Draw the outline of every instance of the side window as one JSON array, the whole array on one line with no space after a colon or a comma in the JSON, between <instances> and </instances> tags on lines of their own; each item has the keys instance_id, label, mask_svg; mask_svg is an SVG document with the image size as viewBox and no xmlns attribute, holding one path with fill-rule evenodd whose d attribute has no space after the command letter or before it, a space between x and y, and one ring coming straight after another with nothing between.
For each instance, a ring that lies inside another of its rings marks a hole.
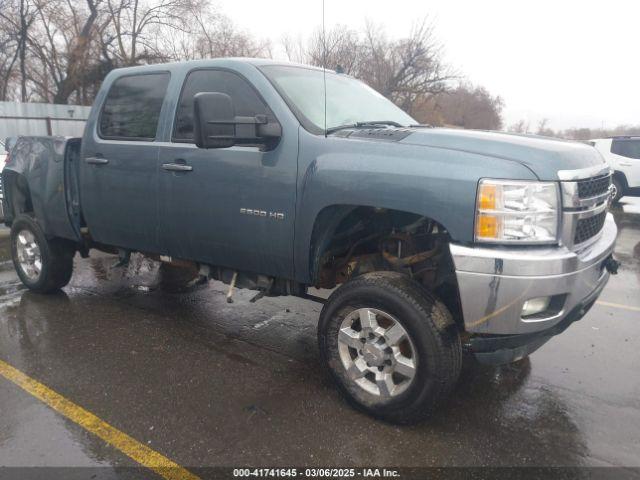
<instances>
[{"instance_id":1,"label":"side window","mask_svg":"<svg viewBox=\"0 0 640 480\"><path fill-rule=\"evenodd\" d=\"M640 159L640 139L614 139L612 142L611 152L615 154L634 159Z\"/></svg>"},{"instance_id":2,"label":"side window","mask_svg":"<svg viewBox=\"0 0 640 480\"><path fill-rule=\"evenodd\" d=\"M193 142L194 129L193 114L193 98L197 93L206 92L217 92L224 93L230 96L234 104L236 115L241 116L254 116L258 114L266 114L270 121L274 120L273 116L251 85L243 78L231 72L218 70L198 70L190 73L185 82L177 109L173 137L173 141L188 142Z\"/></svg>"},{"instance_id":3,"label":"side window","mask_svg":"<svg viewBox=\"0 0 640 480\"><path fill-rule=\"evenodd\" d=\"M168 73L157 73L126 76L117 79L111 87L103 106L100 117L99 132L101 137L109 139L155 140L160 113L170 76Z\"/></svg>"}]
</instances>

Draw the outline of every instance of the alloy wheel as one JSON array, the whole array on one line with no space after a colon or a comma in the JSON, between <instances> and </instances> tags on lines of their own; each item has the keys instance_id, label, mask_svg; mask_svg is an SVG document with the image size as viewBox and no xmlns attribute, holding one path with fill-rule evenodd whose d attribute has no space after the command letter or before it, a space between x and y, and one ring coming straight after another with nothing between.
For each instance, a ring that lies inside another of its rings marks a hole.
<instances>
[{"instance_id":1,"label":"alloy wheel","mask_svg":"<svg viewBox=\"0 0 640 480\"><path fill-rule=\"evenodd\" d=\"M372 308L359 308L348 314L341 323L338 338L338 348L341 361L349 378L356 384L370 394L386 399L397 396L407 389L415 377L417 369L417 356L415 348L407 331L397 319L388 313Z\"/></svg>"},{"instance_id":2,"label":"alloy wheel","mask_svg":"<svg viewBox=\"0 0 640 480\"><path fill-rule=\"evenodd\" d=\"M42 270L42 260L40 248L36 240L34 235L31 231L24 229L19 232L16 238L16 248L19 266L27 278L32 281L37 281Z\"/></svg>"}]
</instances>

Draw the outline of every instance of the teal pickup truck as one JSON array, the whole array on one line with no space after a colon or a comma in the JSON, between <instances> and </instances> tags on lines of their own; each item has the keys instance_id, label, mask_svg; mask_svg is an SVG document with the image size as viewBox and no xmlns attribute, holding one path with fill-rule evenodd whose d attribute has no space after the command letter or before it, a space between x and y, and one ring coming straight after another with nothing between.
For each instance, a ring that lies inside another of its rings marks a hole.
<instances>
[{"instance_id":1,"label":"teal pickup truck","mask_svg":"<svg viewBox=\"0 0 640 480\"><path fill-rule=\"evenodd\" d=\"M20 137L3 172L5 223L10 226L14 266L25 285L36 292L51 292L69 283L75 253L88 257L92 248L118 254L123 266L133 251L167 262L195 265L203 277L258 291L257 296L293 295L323 302L307 292L310 287L335 290L324 304L317 330L321 360L351 404L376 416L400 423L421 419L450 393L458 378L464 350L484 363L503 364L523 358L587 313L618 265L612 257L617 230L608 208L611 192L611 171L599 153L587 144L504 133L433 128L420 124L372 89L349 76L302 65L251 59L219 59L118 69L108 75L98 93L82 139L54 137Z\"/></svg>"}]
</instances>

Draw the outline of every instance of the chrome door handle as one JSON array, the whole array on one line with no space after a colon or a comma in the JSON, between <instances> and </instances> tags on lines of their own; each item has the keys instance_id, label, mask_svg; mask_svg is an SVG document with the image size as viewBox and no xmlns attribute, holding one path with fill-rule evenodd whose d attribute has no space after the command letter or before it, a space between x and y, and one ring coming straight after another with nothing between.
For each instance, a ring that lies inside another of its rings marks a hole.
<instances>
[{"instance_id":1,"label":"chrome door handle","mask_svg":"<svg viewBox=\"0 0 640 480\"><path fill-rule=\"evenodd\" d=\"M163 169L168 171L189 172L193 170L193 167L192 167L188 165L176 163L166 163L161 165Z\"/></svg>"},{"instance_id":2,"label":"chrome door handle","mask_svg":"<svg viewBox=\"0 0 640 480\"><path fill-rule=\"evenodd\" d=\"M109 160L105 158L99 157L88 157L84 159L87 164L101 165L108 164Z\"/></svg>"}]
</instances>

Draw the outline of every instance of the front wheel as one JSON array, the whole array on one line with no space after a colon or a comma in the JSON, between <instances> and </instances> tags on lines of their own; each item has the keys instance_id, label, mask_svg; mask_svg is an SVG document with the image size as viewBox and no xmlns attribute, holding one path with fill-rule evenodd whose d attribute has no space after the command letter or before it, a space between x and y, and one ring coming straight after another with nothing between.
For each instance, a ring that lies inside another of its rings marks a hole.
<instances>
[{"instance_id":1,"label":"front wheel","mask_svg":"<svg viewBox=\"0 0 640 480\"><path fill-rule=\"evenodd\" d=\"M322 311L318 329L318 338L322 361L349 402L373 416L397 423L413 423L427 417L455 386L461 369L462 357L460 338L456 325L446 307L430 293L405 275L392 272L378 272L363 275L345 284L332 294Z\"/></svg>"},{"instance_id":2,"label":"front wheel","mask_svg":"<svg viewBox=\"0 0 640 480\"><path fill-rule=\"evenodd\" d=\"M34 291L41 293L50 293L58 290L68 284L72 274L75 249L66 241L62 239L47 239L42 230L31 216L22 214L16 218L11 227L11 247L14 266L19 277L25 286Z\"/></svg>"}]
</instances>

